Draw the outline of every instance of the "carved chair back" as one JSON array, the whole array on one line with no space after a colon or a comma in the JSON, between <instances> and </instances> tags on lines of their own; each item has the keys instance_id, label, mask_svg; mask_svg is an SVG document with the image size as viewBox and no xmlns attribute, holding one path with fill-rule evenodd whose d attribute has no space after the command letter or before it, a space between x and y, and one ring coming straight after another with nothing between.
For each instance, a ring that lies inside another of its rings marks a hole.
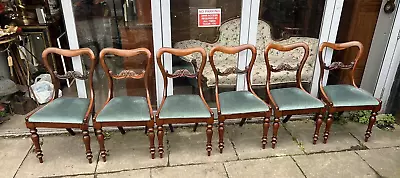
<instances>
[{"instance_id":1,"label":"carved chair back","mask_svg":"<svg viewBox=\"0 0 400 178\"><path fill-rule=\"evenodd\" d=\"M113 88L113 79L117 80L122 79L144 79L145 88L146 92L146 98L150 109L151 107L150 96L148 82L149 82L151 73L153 69L153 61L151 58L151 53L148 49L144 48L140 48L128 50L111 48L106 48L101 50L99 58L100 58L100 62L103 69L108 80L108 98L105 104L106 104L114 97ZM135 72L137 71L127 69L123 70L117 74L114 74L109 68L105 60L107 54L110 54L125 58L138 56L138 55L142 54L146 55L147 59L147 64L145 69L144 69L139 73Z\"/></svg>"},{"instance_id":2,"label":"carved chair back","mask_svg":"<svg viewBox=\"0 0 400 178\"><path fill-rule=\"evenodd\" d=\"M179 77L196 78L197 76L197 79L200 97L203 98L202 85L202 75L206 62L207 55L205 50L203 48L197 47L199 48L178 49L168 48L162 48L158 50L157 55L157 63L160 70L162 74L164 83L163 101L163 103L167 95L168 78L181 78ZM180 69L176 70L173 74L169 73L169 71L165 70L165 69L161 60L161 56L165 53L169 53L179 57L189 55L195 53L200 53L201 55L201 63L200 67L198 71L194 71L197 73L192 73L186 69Z\"/></svg>"},{"instance_id":3,"label":"carved chair back","mask_svg":"<svg viewBox=\"0 0 400 178\"><path fill-rule=\"evenodd\" d=\"M309 54L309 46L305 43L295 43L287 45L282 45L271 43L265 48L264 55L265 62L267 66L267 76L266 87L269 92L270 88L270 84L271 74L272 72L291 71L296 71L296 81L297 87L305 91L302 85L301 75L302 71L303 68L308 58ZM268 57L269 52L273 49L278 51L281 52L287 52L293 50L297 49L295 48L300 48L304 49L304 54L301 61L300 62L297 66L292 66L288 64L284 63L278 65L277 67L270 65L269 60L269 55Z\"/></svg>"},{"instance_id":4,"label":"carved chair back","mask_svg":"<svg viewBox=\"0 0 400 178\"><path fill-rule=\"evenodd\" d=\"M45 49L42 54L43 63L50 74L54 88L53 99L51 100L58 98L58 91L60 88L60 79L75 79L84 80L88 79L89 81L90 99L90 109L93 105L94 100L93 79L93 75L97 62L96 58L92 50L88 48L83 48L75 50L68 50L50 47ZM50 54L56 54L67 57L73 57L83 55L88 55L91 62L91 63L89 72L85 71L82 75L82 73L78 71L68 71L63 75L58 74L52 67L49 63L47 56Z\"/></svg>"},{"instance_id":5,"label":"carved chair back","mask_svg":"<svg viewBox=\"0 0 400 178\"><path fill-rule=\"evenodd\" d=\"M255 93L254 92L251 86L251 72L254 65L257 53L256 48L254 45L248 44L238 46L234 47L216 46L211 49L209 55L209 61L215 77L215 83L216 95L218 95L218 90L219 76L224 76L224 77L228 76L232 74L246 74L247 83L248 89L249 90L253 93ZM216 52L220 52L233 55L246 50L250 50L252 55L251 60L248 66L246 66L244 70L238 69L238 67L237 66L233 66L228 68L221 72L216 66L214 62L214 55Z\"/></svg>"},{"instance_id":6,"label":"carved chair back","mask_svg":"<svg viewBox=\"0 0 400 178\"><path fill-rule=\"evenodd\" d=\"M359 87L355 84L354 76L355 68L357 64L363 53L364 49L363 44L357 41L352 41L350 42L336 44L327 42L323 42L320 47L319 50L320 73L319 84L320 84L320 88L323 87L322 83L324 75L325 70L330 70L328 71L340 69L343 70L351 70L350 74L350 78L353 86L357 88ZM344 50L352 47L358 47L358 52L354 60L354 61L349 64L345 64L341 62L332 62L328 67L326 64L323 59L322 54L324 49L326 48L330 48L334 50Z\"/></svg>"}]
</instances>

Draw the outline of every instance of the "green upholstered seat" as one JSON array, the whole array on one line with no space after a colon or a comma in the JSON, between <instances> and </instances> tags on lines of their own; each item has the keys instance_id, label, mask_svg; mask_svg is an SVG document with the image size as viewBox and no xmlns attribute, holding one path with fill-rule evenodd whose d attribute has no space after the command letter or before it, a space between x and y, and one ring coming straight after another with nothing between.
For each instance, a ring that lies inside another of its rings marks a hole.
<instances>
[{"instance_id":1,"label":"green upholstered seat","mask_svg":"<svg viewBox=\"0 0 400 178\"><path fill-rule=\"evenodd\" d=\"M181 119L190 118L207 118L211 117L211 115L205 104L204 104L199 95L173 95L171 96L167 96L167 97L163 106L159 114L159 118L162 119L178 119L183 118Z\"/></svg>"},{"instance_id":2,"label":"green upholstered seat","mask_svg":"<svg viewBox=\"0 0 400 178\"><path fill-rule=\"evenodd\" d=\"M292 110L308 109L313 108L323 108L324 106L323 102L315 98L306 92L298 88L293 87L291 88L287 88L275 89L271 90L271 95L281 111Z\"/></svg>"},{"instance_id":3,"label":"green upholstered seat","mask_svg":"<svg viewBox=\"0 0 400 178\"><path fill-rule=\"evenodd\" d=\"M149 108L145 97L133 96L122 96L120 97L115 97L111 99L108 103L100 112L96 118L96 122L103 122L136 121L149 121L151 118L149 112Z\"/></svg>"},{"instance_id":4,"label":"green upholstered seat","mask_svg":"<svg viewBox=\"0 0 400 178\"><path fill-rule=\"evenodd\" d=\"M73 98L63 97L54 100L46 105L38 111L29 117L28 121L35 123L41 122L46 123L62 123L75 124L79 124L83 123L83 120L88 109L90 100L85 98Z\"/></svg>"},{"instance_id":5,"label":"green upholstered seat","mask_svg":"<svg viewBox=\"0 0 400 178\"><path fill-rule=\"evenodd\" d=\"M329 85L324 87L324 90L329 99L330 99L335 107L350 106L368 106L366 105L372 106L379 105L379 104L378 100L371 95L371 94L364 90L355 87L350 85Z\"/></svg>"},{"instance_id":6,"label":"green upholstered seat","mask_svg":"<svg viewBox=\"0 0 400 178\"><path fill-rule=\"evenodd\" d=\"M269 108L263 101L259 99L250 92L246 91L231 91L229 92L224 92L219 94L219 98L221 110L221 114L224 115L234 114L247 113L261 112L265 112L269 110Z\"/></svg>"}]
</instances>

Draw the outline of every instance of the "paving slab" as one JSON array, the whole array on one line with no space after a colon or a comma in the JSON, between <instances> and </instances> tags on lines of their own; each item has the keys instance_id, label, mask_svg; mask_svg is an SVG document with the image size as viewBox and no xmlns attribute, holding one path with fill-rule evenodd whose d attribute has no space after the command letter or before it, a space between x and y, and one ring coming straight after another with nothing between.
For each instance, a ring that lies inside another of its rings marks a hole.
<instances>
[{"instance_id":1,"label":"paving slab","mask_svg":"<svg viewBox=\"0 0 400 178\"><path fill-rule=\"evenodd\" d=\"M226 172L222 163L208 163L210 164L190 165L184 166L168 167L153 169L151 171L151 177L154 178L162 178L166 177L177 178L189 178L187 177L194 178L227 178Z\"/></svg>"},{"instance_id":2,"label":"paving slab","mask_svg":"<svg viewBox=\"0 0 400 178\"><path fill-rule=\"evenodd\" d=\"M207 129L203 126L199 126L196 132L193 132L193 128L176 128L174 133L167 133L167 138L169 142L169 147L167 151L169 151L169 159L170 165L175 165L192 164L199 163L222 162L232 160L237 160L238 158L229 139L225 136L225 146L224 151L221 155L219 152L218 145L218 133L216 127L213 128L212 151L211 156L207 156L206 145L206 135L205 130Z\"/></svg>"},{"instance_id":3,"label":"paving slab","mask_svg":"<svg viewBox=\"0 0 400 178\"><path fill-rule=\"evenodd\" d=\"M98 155L98 145L94 137L91 137L91 146L93 154L93 163L89 164L86 158L85 153L85 147L82 138L82 134L78 134L74 136L50 136L40 137L41 141L43 141L42 147L44 163L40 164L36 157L36 153L31 149L28 155L17 172L16 177L42 177L71 175L82 174L93 174L96 167L96 163Z\"/></svg>"},{"instance_id":4,"label":"paving slab","mask_svg":"<svg viewBox=\"0 0 400 178\"><path fill-rule=\"evenodd\" d=\"M293 156L294 159L305 174L307 178L318 178L322 177L326 178L349 177L377 177L376 173L353 151L348 151L344 152L339 152L319 154Z\"/></svg>"},{"instance_id":5,"label":"paving slab","mask_svg":"<svg viewBox=\"0 0 400 178\"><path fill-rule=\"evenodd\" d=\"M396 147L394 148L388 148L376 149L357 151L357 152L373 169L377 171L380 176L387 177L400 177L400 148Z\"/></svg>"},{"instance_id":6,"label":"paving slab","mask_svg":"<svg viewBox=\"0 0 400 178\"><path fill-rule=\"evenodd\" d=\"M0 168L1 176L4 177L13 177L17 171L18 169L31 147L31 144L30 139L26 138L12 138L14 139L8 138L9 139L0 138L0 150Z\"/></svg>"},{"instance_id":7,"label":"paving slab","mask_svg":"<svg viewBox=\"0 0 400 178\"><path fill-rule=\"evenodd\" d=\"M286 177L297 178L304 177L302 173L293 160L290 156L285 156L287 157L282 157L252 160L236 161L224 163L229 177L230 178L257 177Z\"/></svg>"},{"instance_id":8,"label":"paving slab","mask_svg":"<svg viewBox=\"0 0 400 178\"><path fill-rule=\"evenodd\" d=\"M124 171L115 173L97 174L97 178L112 178L116 177L121 178L128 178L132 177L137 178L150 178L150 169L139 169L141 170Z\"/></svg>"},{"instance_id":9,"label":"paving slab","mask_svg":"<svg viewBox=\"0 0 400 178\"><path fill-rule=\"evenodd\" d=\"M400 126L396 124L395 125L395 130L391 131L382 130L377 127L373 126L371 137L370 137L368 142L364 142L364 138L365 132L367 128L367 125L351 122L350 122L345 125L347 129L350 132L366 146L369 148L380 148L387 147L400 146Z\"/></svg>"},{"instance_id":10,"label":"paving slab","mask_svg":"<svg viewBox=\"0 0 400 178\"><path fill-rule=\"evenodd\" d=\"M63 178L94 178L95 177L94 174L92 175L78 175L66 176L61 177Z\"/></svg>"},{"instance_id":11,"label":"paving slab","mask_svg":"<svg viewBox=\"0 0 400 178\"><path fill-rule=\"evenodd\" d=\"M335 151L358 149L362 148L358 140L353 137L349 132L351 131L344 126L337 124L332 124L330 133L329 138L327 144L323 144L323 134L325 130L325 123L322 124L319 135L319 139L315 145L313 143L313 135L315 130L315 126L314 121L310 120L306 120L302 121L293 121L283 124L284 126L297 140L306 153L324 152Z\"/></svg>"},{"instance_id":12,"label":"paving slab","mask_svg":"<svg viewBox=\"0 0 400 178\"><path fill-rule=\"evenodd\" d=\"M262 145L261 140L263 131L262 124L246 124L241 127L238 125L232 125L226 126L227 133L229 134L224 137L229 137L233 142L235 146L236 151L240 159L260 158L274 156L294 155L299 154L304 154L296 142L294 142L292 138L288 132L282 126L278 131L278 141L275 149L271 149L272 128L269 129L268 138L268 142L265 149L262 149Z\"/></svg>"},{"instance_id":13,"label":"paving slab","mask_svg":"<svg viewBox=\"0 0 400 178\"><path fill-rule=\"evenodd\" d=\"M99 160L96 172L99 173L126 170L130 170L144 168L153 167L166 166L168 162L167 154L163 159L158 158L157 145L156 146L156 158L152 160L149 150L149 142L148 135L144 134L144 130L130 130L132 131L127 131L125 135L123 135L118 132L110 132L110 138L105 141L106 150L108 151L107 161L105 162ZM157 143L157 136L154 141Z\"/></svg>"}]
</instances>

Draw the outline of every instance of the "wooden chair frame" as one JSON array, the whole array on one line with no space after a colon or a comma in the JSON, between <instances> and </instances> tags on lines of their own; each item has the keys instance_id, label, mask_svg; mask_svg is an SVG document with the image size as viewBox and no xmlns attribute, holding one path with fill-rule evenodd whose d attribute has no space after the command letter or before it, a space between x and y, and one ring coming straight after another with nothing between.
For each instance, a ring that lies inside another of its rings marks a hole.
<instances>
[{"instance_id":1,"label":"wooden chair frame","mask_svg":"<svg viewBox=\"0 0 400 178\"><path fill-rule=\"evenodd\" d=\"M270 80L272 72L289 71L296 71L296 87L300 89L311 96L311 94L305 90L302 85L301 74L304 66L308 58L309 54L309 46L305 43L296 43L283 46L283 45L276 44L270 43L266 48L264 52L264 56L267 67L267 79L266 92L268 97L268 101L272 106L274 112L273 135L271 143L274 149L277 142L277 136L279 127L280 117L287 116L283 121L285 123L289 120L292 115L306 114L311 113L316 113L315 119L316 123L315 131L313 137L313 144L316 144L319 135L319 131L322 123L323 115L326 111L325 106L321 108L311 108L294 110L290 110L284 111L280 110L273 97L270 91ZM304 54L301 61L299 65L294 67L286 64L279 65L275 68L269 63L269 59L268 54L271 49L277 50L281 52L285 52L290 51L298 48L304 48Z\"/></svg>"},{"instance_id":2,"label":"wooden chair frame","mask_svg":"<svg viewBox=\"0 0 400 178\"><path fill-rule=\"evenodd\" d=\"M202 73L204 69L206 63L207 57L206 51L202 48L197 48L180 49L166 48L162 48L158 50L157 55L157 63L160 70L162 74L164 83L163 98L161 103L155 116L156 120L157 127L158 147L160 158L162 158L164 153L163 140L164 132L163 128L163 124L186 123L194 123L203 122L207 122L207 130L206 128L207 140L206 149L210 157L212 149L212 143L211 145L213 131L212 130L212 125L214 121L214 113L208 105L204 98L202 87ZM182 119L178 118L170 119L160 119L159 115L167 98L168 78L177 78L180 77L190 77L192 78L197 77L199 93L201 99L210 113L210 118L198 118ZM202 56L202 60L200 68L197 74L192 74L187 70L183 69L177 70L172 74L168 73L165 69L161 60L161 56L165 53L169 53L178 56L185 56L196 52L200 52Z\"/></svg>"},{"instance_id":3,"label":"wooden chair frame","mask_svg":"<svg viewBox=\"0 0 400 178\"><path fill-rule=\"evenodd\" d=\"M44 65L51 76L52 82L54 86L53 98L49 102L48 104L52 102L58 98L58 92L60 88L60 83L59 79L69 79L74 78L81 79L85 79L88 77L86 75L76 71L68 71L65 75L60 75L55 72L49 63L47 56L52 53L68 57L71 57L83 55L88 55L91 61L91 63L88 80L89 79L90 100L88 109L83 119L83 124L58 123L36 122L29 122L29 118L40 109L28 115L25 120L26 124L26 127L30 129L31 137L34 144L35 148L36 155L40 163L43 163L43 155L39 141L39 136L37 133L37 127L54 128L66 128L71 135L76 135L71 128L81 128L83 135L83 140L85 145L86 151L86 157L91 164L93 156L90 145L90 138L88 128L88 122L90 117L93 116L94 110L94 100L93 79L93 75L97 61L94 54L91 49L85 48L74 50L67 50L56 48L52 48L47 48L43 51L42 56L43 61Z\"/></svg>"},{"instance_id":4,"label":"wooden chair frame","mask_svg":"<svg viewBox=\"0 0 400 178\"><path fill-rule=\"evenodd\" d=\"M96 134L97 138L100 148L100 155L105 163L106 159L106 152L102 127L117 126L121 133L125 135L125 131L122 126L145 126L147 131L150 144L150 153L153 160L155 158L154 133L154 120L152 107L151 105L149 89L148 85L150 73L152 72L154 67L151 52L145 48L141 48L129 50L125 50L112 48L106 48L101 51L99 56L101 65L107 77L108 81L108 97L101 110L97 112L96 116L93 119L93 124ZM97 122L96 119L98 115L110 101L114 97L113 90L113 79L119 80L120 79L144 79L145 86L147 103L149 110L150 121L125 121L103 122ZM113 74L107 65L104 58L106 54L111 54L122 57L133 57L141 54L145 54L147 58L147 65L145 71L142 73L138 74L134 71L130 70L122 70L118 75Z\"/></svg>"},{"instance_id":5,"label":"wooden chair frame","mask_svg":"<svg viewBox=\"0 0 400 178\"><path fill-rule=\"evenodd\" d=\"M369 123L366 131L365 138L366 143L371 135L372 127L376 121L376 117L377 113L381 108L381 100L377 99L380 105L374 106L366 105L362 106L340 107L334 107L332 102L327 95L324 90L323 84L324 70L334 70L338 69L351 70L350 76L351 78L351 85L356 88L360 88L355 84L354 74L358 61L361 57L364 51L364 47L360 42L356 41L350 41L352 42L341 43L337 44L325 42L320 46L319 51L319 55L320 69L321 71L319 81L319 90L320 96L327 105L328 117L326 122L326 126L324 134L324 143L326 143L328 139L330 131L331 126L333 122L333 112L339 112L341 113L345 111L364 110L372 110L372 113L369 119ZM333 62L327 67L322 57L322 53L324 48L330 48L334 50L344 50L351 47L358 47L359 50L354 61L350 64L346 65L341 62Z\"/></svg>"},{"instance_id":6,"label":"wooden chair frame","mask_svg":"<svg viewBox=\"0 0 400 178\"><path fill-rule=\"evenodd\" d=\"M244 124L245 118L256 117L264 117L263 127L262 147L265 148L267 141L267 136L269 127L271 112L271 108L269 104L265 103L265 101L258 97L252 88L251 81L251 72L255 62L256 56L256 50L255 46L249 44L239 45L241 46L232 47L216 46L212 48L209 54L209 61L215 76L215 93L216 101L218 116L219 145L218 146L221 154L223 152L224 144L224 121L227 119L232 119L243 118L240 125ZM263 102L268 106L269 110L266 112L255 112L235 114L229 114L225 115L221 114L221 109L219 97L219 89L218 84L219 80L219 76L227 76L231 74L243 74L246 73L247 89L257 98ZM214 52L221 52L229 54L235 54L245 50L250 50L252 54L252 57L249 65L243 70L241 70L236 67L231 67L226 69L225 71L221 72L216 68L214 61Z\"/></svg>"}]
</instances>

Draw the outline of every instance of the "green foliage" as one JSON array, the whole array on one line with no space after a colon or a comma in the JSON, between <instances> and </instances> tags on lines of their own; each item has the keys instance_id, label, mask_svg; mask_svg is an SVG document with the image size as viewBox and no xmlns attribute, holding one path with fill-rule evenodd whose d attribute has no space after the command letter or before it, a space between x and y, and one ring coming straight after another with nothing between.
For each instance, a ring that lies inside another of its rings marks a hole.
<instances>
[{"instance_id":1,"label":"green foliage","mask_svg":"<svg viewBox=\"0 0 400 178\"><path fill-rule=\"evenodd\" d=\"M361 111L354 111L349 113L349 119L355 122L358 122L363 124L367 124L369 123L369 119L371 115L371 111L369 110L363 110Z\"/></svg>"},{"instance_id":2,"label":"green foliage","mask_svg":"<svg viewBox=\"0 0 400 178\"><path fill-rule=\"evenodd\" d=\"M390 114L380 114L378 115L377 115L376 119L376 123L375 123L378 128L386 130L390 130L394 129L395 117Z\"/></svg>"},{"instance_id":3,"label":"green foliage","mask_svg":"<svg viewBox=\"0 0 400 178\"><path fill-rule=\"evenodd\" d=\"M376 116L376 120L375 124L378 128L386 130L390 130L394 129L395 119L396 121L395 117L390 114L379 114ZM349 119L352 121L364 124L368 124L369 123L369 119L371 115L371 111L369 110L366 110L362 111L354 111L349 113Z\"/></svg>"},{"instance_id":4,"label":"green foliage","mask_svg":"<svg viewBox=\"0 0 400 178\"><path fill-rule=\"evenodd\" d=\"M8 115L7 114L5 111L0 111L0 117L4 117Z\"/></svg>"}]
</instances>

